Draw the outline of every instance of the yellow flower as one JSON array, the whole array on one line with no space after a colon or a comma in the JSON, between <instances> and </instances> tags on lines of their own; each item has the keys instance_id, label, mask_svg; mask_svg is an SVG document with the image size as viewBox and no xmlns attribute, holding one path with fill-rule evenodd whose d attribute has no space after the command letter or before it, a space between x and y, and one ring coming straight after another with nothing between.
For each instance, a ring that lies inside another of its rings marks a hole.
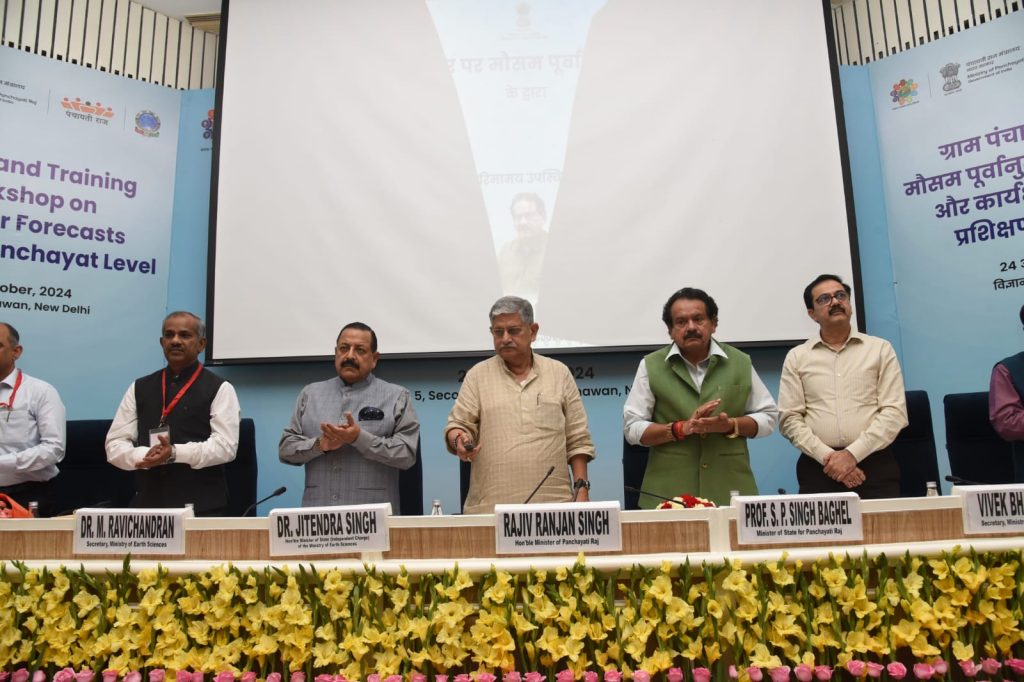
<instances>
[{"instance_id":1,"label":"yellow flower","mask_svg":"<svg viewBox=\"0 0 1024 682\"><path fill-rule=\"evenodd\" d=\"M755 666L765 668L781 667L782 663L778 656L771 654L763 643L757 643L750 653L750 663Z\"/></svg>"},{"instance_id":2,"label":"yellow flower","mask_svg":"<svg viewBox=\"0 0 1024 682\"><path fill-rule=\"evenodd\" d=\"M965 643L959 640L955 640L953 643L952 650L954 658L958 661L974 660L974 650L973 645Z\"/></svg>"},{"instance_id":3,"label":"yellow flower","mask_svg":"<svg viewBox=\"0 0 1024 682\"><path fill-rule=\"evenodd\" d=\"M651 598L666 604L673 598L673 590L670 578L666 575L662 574L657 577L652 583L647 593Z\"/></svg>"},{"instance_id":4,"label":"yellow flower","mask_svg":"<svg viewBox=\"0 0 1024 682\"><path fill-rule=\"evenodd\" d=\"M899 623L891 627L890 631L893 637L893 642L896 647L904 646L916 639L920 631L920 624L902 618Z\"/></svg>"}]
</instances>

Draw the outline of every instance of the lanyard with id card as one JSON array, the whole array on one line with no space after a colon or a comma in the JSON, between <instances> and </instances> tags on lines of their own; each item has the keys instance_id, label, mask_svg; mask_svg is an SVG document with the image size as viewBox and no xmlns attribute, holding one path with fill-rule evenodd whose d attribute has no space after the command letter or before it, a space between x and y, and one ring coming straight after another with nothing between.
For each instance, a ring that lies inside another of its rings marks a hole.
<instances>
[{"instance_id":1,"label":"lanyard with id card","mask_svg":"<svg viewBox=\"0 0 1024 682\"><path fill-rule=\"evenodd\" d=\"M166 436L170 441L170 429L167 423L167 417L180 401L184 395L191 387L198 377L204 367L200 362L195 371L187 382L178 392L168 405L167 401L167 392L166 369L162 373L162 407L160 423L157 427L149 430L149 442L151 447L160 444L159 437Z\"/></svg>"}]
</instances>

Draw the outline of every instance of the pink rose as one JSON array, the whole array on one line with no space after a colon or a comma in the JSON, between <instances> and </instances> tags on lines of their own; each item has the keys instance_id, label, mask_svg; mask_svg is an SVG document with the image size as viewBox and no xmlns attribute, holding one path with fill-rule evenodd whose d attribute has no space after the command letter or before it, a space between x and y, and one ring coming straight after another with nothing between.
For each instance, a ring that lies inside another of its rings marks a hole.
<instances>
[{"instance_id":1,"label":"pink rose","mask_svg":"<svg viewBox=\"0 0 1024 682\"><path fill-rule=\"evenodd\" d=\"M333 682L333 676L329 674L320 674L314 677L314 682Z\"/></svg>"},{"instance_id":2,"label":"pink rose","mask_svg":"<svg viewBox=\"0 0 1024 682\"><path fill-rule=\"evenodd\" d=\"M366 682L381 682L380 674L376 673L371 673L367 675ZM460 682L466 682L465 680ZM458 677L455 678L458 680ZM466 677L468 678L468 674Z\"/></svg>"},{"instance_id":3,"label":"pink rose","mask_svg":"<svg viewBox=\"0 0 1024 682\"><path fill-rule=\"evenodd\" d=\"M258 676L254 671L247 671L241 675L241 682L257 682Z\"/></svg>"},{"instance_id":4,"label":"pink rose","mask_svg":"<svg viewBox=\"0 0 1024 682\"><path fill-rule=\"evenodd\" d=\"M131 671L124 677L124 682L141 682L142 678L140 671Z\"/></svg>"},{"instance_id":5,"label":"pink rose","mask_svg":"<svg viewBox=\"0 0 1024 682\"><path fill-rule=\"evenodd\" d=\"M1015 674L1020 675L1024 675L1024 659L1013 658L1005 659L1005 665L1009 667Z\"/></svg>"},{"instance_id":6,"label":"pink rose","mask_svg":"<svg viewBox=\"0 0 1024 682\"><path fill-rule=\"evenodd\" d=\"M427 682L427 676L420 672L413 672L410 676L410 682Z\"/></svg>"},{"instance_id":7,"label":"pink rose","mask_svg":"<svg viewBox=\"0 0 1024 682\"><path fill-rule=\"evenodd\" d=\"M794 668L794 675L799 682L810 682L813 677L813 670L811 666L807 664L801 663Z\"/></svg>"},{"instance_id":8,"label":"pink rose","mask_svg":"<svg viewBox=\"0 0 1024 682\"><path fill-rule=\"evenodd\" d=\"M555 676L557 682L572 682L576 678L572 670L564 669L557 672Z\"/></svg>"},{"instance_id":9,"label":"pink rose","mask_svg":"<svg viewBox=\"0 0 1024 682\"><path fill-rule=\"evenodd\" d=\"M621 672L614 670L606 670L604 674L604 682L622 682L623 677ZM528 674L526 682L542 682L539 680L530 680Z\"/></svg>"},{"instance_id":10,"label":"pink rose","mask_svg":"<svg viewBox=\"0 0 1024 682\"><path fill-rule=\"evenodd\" d=\"M119 671L115 669L106 669L101 673L102 677L102 682L116 682L119 677ZM19 682L16 678L11 682ZM24 680L20 681L24 682Z\"/></svg>"},{"instance_id":11,"label":"pink rose","mask_svg":"<svg viewBox=\"0 0 1024 682\"><path fill-rule=\"evenodd\" d=\"M833 672L832 666L822 665L814 666L814 677L820 682L826 682L831 679Z\"/></svg>"},{"instance_id":12,"label":"pink rose","mask_svg":"<svg viewBox=\"0 0 1024 682\"><path fill-rule=\"evenodd\" d=\"M277 672L270 672L266 678L266 682L281 682L282 677L281 673Z\"/></svg>"},{"instance_id":13,"label":"pink rose","mask_svg":"<svg viewBox=\"0 0 1024 682\"><path fill-rule=\"evenodd\" d=\"M636 670L633 675L633 682L650 682L650 675L648 671L642 670ZM556 682L572 682L572 677L567 680L562 680L560 679Z\"/></svg>"},{"instance_id":14,"label":"pink rose","mask_svg":"<svg viewBox=\"0 0 1024 682\"><path fill-rule=\"evenodd\" d=\"M435 674L435 682L447 682L448 678L448 674Z\"/></svg>"},{"instance_id":15,"label":"pink rose","mask_svg":"<svg viewBox=\"0 0 1024 682\"><path fill-rule=\"evenodd\" d=\"M852 675L856 677L860 677L865 673L866 667L865 662L855 659L850 659L845 666L846 670Z\"/></svg>"},{"instance_id":16,"label":"pink rose","mask_svg":"<svg viewBox=\"0 0 1024 682\"><path fill-rule=\"evenodd\" d=\"M76 682L92 682L95 676L95 672L88 668L84 668L75 674L75 678Z\"/></svg>"},{"instance_id":17,"label":"pink rose","mask_svg":"<svg viewBox=\"0 0 1024 682\"><path fill-rule=\"evenodd\" d=\"M728 668L728 677L731 679L738 679L739 675L738 670L735 665L730 665Z\"/></svg>"},{"instance_id":18,"label":"pink rose","mask_svg":"<svg viewBox=\"0 0 1024 682\"><path fill-rule=\"evenodd\" d=\"M517 671L513 670L503 674L503 682L522 682L522 678L521 674ZM414 679L413 682L417 682Z\"/></svg>"},{"instance_id":19,"label":"pink rose","mask_svg":"<svg viewBox=\"0 0 1024 682\"><path fill-rule=\"evenodd\" d=\"M596 672L591 670L585 671L583 676L584 682L599 682L599 677Z\"/></svg>"},{"instance_id":20,"label":"pink rose","mask_svg":"<svg viewBox=\"0 0 1024 682\"><path fill-rule=\"evenodd\" d=\"M74 682L75 678L73 669L69 668L63 668L55 673L53 677L53 682Z\"/></svg>"},{"instance_id":21,"label":"pink rose","mask_svg":"<svg viewBox=\"0 0 1024 682\"><path fill-rule=\"evenodd\" d=\"M480 672L477 676L477 682L496 682L496 676L487 672ZM391 675L384 682L402 682L401 676L397 675Z\"/></svg>"},{"instance_id":22,"label":"pink rose","mask_svg":"<svg viewBox=\"0 0 1024 682\"><path fill-rule=\"evenodd\" d=\"M7 682L9 677L10 677L10 672L8 671L0 671L0 682Z\"/></svg>"},{"instance_id":23,"label":"pink rose","mask_svg":"<svg viewBox=\"0 0 1024 682\"><path fill-rule=\"evenodd\" d=\"M915 663L913 666L913 672L916 678L922 680L929 679L935 675L935 670L933 666L927 663Z\"/></svg>"},{"instance_id":24,"label":"pink rose","mask_svg":"<svg viewBox=\"0 0 1024 682\"><path fill-rule=\"evenodd\" d=\"M866 665L867 671L867 675L872 678L879 678L881 674L885 667L879 663L875 662L867 662Z\"/></svg>"},{"instance_id":25,"label":"pink rose","mask_svg":"<svg viewBox=\"0 0 1024 682\"><path fill-rule=\"evenodd\" d=\"M33 674L32 678L32 682L47 682L47 678L46 673L42 670L36 670Z\"/></svg>"},{"instance_id":26,"label":"pink rose","mask_svg":"<svg viewBox=\"0 0 1024 682\"><path fill-rule=\"evenodd\" d=\"M201 671L193 671L191 674L191 682L204 682L204 673Z\"/></svg>"},{"instance_id":27,"label":"pink rose","mask_svg":"<svg viewBox=\"0 0 1024 682\"><path fill-rule=\"evenodd\" d=\"M993 658L989 657L982 660L981 663L981 668L983 672L989 675L993 675L999 672L1002 666L1000 662Z\"/></svg>"},{"instance_id":28,"label":"pink rose","mask_svg":"<svg viewBox=\"0 0 1024 682\"><path fill-rule=\"evenodd\" d=\"M958 662L962 672L966 677L971 678L975 677L980 671L980 667L972 660L964 660Z\"/></svg>"},{"instance_id":29,"label":"pink rose","mask_svg":"<svg viewBox=\"0 0 1024 682\"><path fill-rule=\"evenodd\" d=\"M693 669L692 673L694 682L711 682L711 673L709 669L705 667L698 667Z\"/></svg>"},{"instance_id":30,"label":"pink rose","mask_svg":"<svg viewBox=\"0 0 1024 682\"><path fill-rule=\"evenodd\" d=\"M894 679L899 680L906 676L907 670L904 664L897 661L889 663L886 667L888 674Z\"/></svg>"},{"instance_id":31,"label":"pink rose","mask_svg":"<svg viewBox=\"0 0 1024 682\"><path fill-rule=\"evenodd\" d=\"M149 682L164 682L166 674L165 670L161 668L150 670L149 675Z\"/></svg>"},{"instance_id":32,"label":"pink rose","mask_svg":"<svg viewBox=\"0 0 1024 682\"><path fill-rule=\"evenodd\" d=\"M667 674L667 682L683 682L683 671L679 668L670 668Z\"/></svg>"},{"instance_id":33,"label":"pink rose","mask_svg":"<svg viewBox=\"0 0 1024 682\"><path fill-rule=\"evenodd\" d=\"M468 674L463 673L455 675L454 682L472 682L472 677ZM379 678L375 681L368 678L366 682L379 682Z\"/></svg>"},{"instance_id":34,"label":"pink rose","mask_svg":"<svg viewBox=\"0 0 1024 682\"><path fill-rule=\"evenodd\" d=\"M306 677L304 671L293 671L290 675L290 682L305 682Z\"/></svg>"},{"instance_id":35,"label":"pink rose","mask_svg":"<svg viewBox=\"0 0 1024 682\"><path fill-rule=\"evenodd\" d=\"M231 671L220 671L214 678L214 682L235 682L235 674ZM131 682L126 680L125 682Z\"/></svg>"},{"instance_id":36,"label":"pink rose","mask_svg":"<svg viewBox=\"0 0 1024 682\"><path fill-rule=\"evenodd\" d=\"M931 664L936 674L940 676L944 676L948 671L948 666L947 662L943 659L939 658L931 662Z\"/></svg>"},{"instance_id":37,"label":"pink rose","mask_svg":"<svg viewBox=\"0 0 1024 682\"><path fill-rule=\"evenodd\" d=\"M763 678L763 673L760 667L755 666L751 666L747 668L747 672L749 679L753 682L761 682Z\"/></svg>"},{"instance_id":38,"label":"pink rose","mask_svg":"<svg viewBox=\"0 0 1024 682\"><path fill-rule=\"evenodd\" d=\"M26 668L20 668L13 672L11 679L11 682L28 682L29 676L30 676Z\"/></svg>"},{"instance_id":39,"label":"pink rose","mask_svg":"<svg viewBox=\"0 0 1024 682\"><path fill-rule=\"evenodd\" d=\"M791 670L791 667L782 665L784 666L777 666L769 669L769 676L772 682L788 682Z\"/></svg>"}]
</instances>

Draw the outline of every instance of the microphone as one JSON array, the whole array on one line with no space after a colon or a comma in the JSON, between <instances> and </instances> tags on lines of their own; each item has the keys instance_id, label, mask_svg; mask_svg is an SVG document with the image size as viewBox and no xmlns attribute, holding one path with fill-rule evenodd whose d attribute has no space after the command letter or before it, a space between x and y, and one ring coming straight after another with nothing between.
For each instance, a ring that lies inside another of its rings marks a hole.
<instances>
[{"instance_id":1,"label":"microphone","mask_svg":"<svg viewBox=\"0 0 1024 682\"><path fill-rule=\"evenodd\" d=\"M245 517L260 504L273 498L284 494L287 490L286 486L281 486L267 496L248 506L241 516Z\"/></svg>"},{"instance_id":2,"label":"microphone","mask_svg":"<svg viewBox=\"0 0 1024 682\"><path fill-rule=\"evenodd\" d=\"M777 490L777 494L782 495L786 495L788 494L786 490L784 488L780 487Z\"/></svg>"},{"instance_id":3,"label":"microphone","mask_svg":"<svg viewBox=\"0 0 1024 682\"><path fill-rule=\"evenodd\" d=\"M623 486L626 490L648 496L665 501L672 502L676 502L671 498L663 497L663 496L652 493L630 486Z\"/></svg>"},{"instance_id":4,"label":"microphone","mask_svg":"<svg viewBox=\"0 0 1024 682\"><path fill-rule=\"evenodd\" d=\"M952 475L946 475L943 479L956 485L986 485L985 483L964 479L960 477Z\"/></svg>"},{"instance_id":5,"label":"microphone","mask_svg":"<svg viewBox=\"0 0 1024 682\"><path fill-rule=\"evenodd\" d=\"M555 470L555 466L553 464L537 485L533 491L526 499L523 504L528 504L546 481L552 474Z\"/></svg>"}]
</instances>

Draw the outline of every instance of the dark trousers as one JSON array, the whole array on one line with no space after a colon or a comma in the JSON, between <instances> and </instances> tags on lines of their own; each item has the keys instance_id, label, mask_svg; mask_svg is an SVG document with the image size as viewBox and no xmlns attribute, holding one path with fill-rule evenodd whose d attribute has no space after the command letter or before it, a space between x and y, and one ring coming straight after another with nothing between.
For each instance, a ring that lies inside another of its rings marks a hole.
<instances>
[{"instance_id":1,"label":"dark trousers","mask_svg":"<svg viewBox=\"0 0 1024 682\"><path fill-rule=\"evenodd\" d=\"M8 486L0 486L0 493L6 494L27 510L29 507L29 503L34 501L39 503L39 517L50 517L58 511L51 506L50 481L46 482L25 482Z\"/></svg>"},{"instance_id":2,"label":"dark trousers","mask_svg":"<svg viewBox=\"0 0 1024 682\"><path fill-rule=\"evenodd\" d=\"M851 489L825 474L822 465L815 459L802 453L797 462L797 475L800 494L822 493L855 492L863 499L895 498L900 496L900 472L898 464L889 447L868 455L859 465L865 475L865 480L861 485Z\"/></svg>"}]
</instances>

